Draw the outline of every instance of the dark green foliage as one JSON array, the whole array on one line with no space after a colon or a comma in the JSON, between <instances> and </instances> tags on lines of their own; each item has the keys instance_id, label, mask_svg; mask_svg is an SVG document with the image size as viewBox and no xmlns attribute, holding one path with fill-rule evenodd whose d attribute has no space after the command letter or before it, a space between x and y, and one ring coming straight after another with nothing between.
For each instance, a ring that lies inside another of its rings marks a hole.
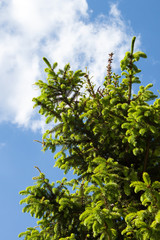
<instances>
[{"instance_id":1,"label":"dark green foliage","mask_svg":"<svg viewBox=\"0 0 160 240\"><path fill-rule=\"evenodd\" d=\"M78 71L73 72L68 64L61 70L56 71L57 63L52 66L45 57L44 60L49 68L44 69L49 74L46 82L39 80L36 84L41 90L41 95L33 99L35 107L40 106L39 113L46 116L46 123L53 123L53 128L45 132L42 138L43 150L49 149L54 153L57 147L61 148L55 155L55 166L61 168L66 173L71 169L74 173L75 178L68 182L66 178L56 184L52 183L40 172L40 176L33 179L37 181L34 185L19 193L27 196L20 203L25 203L24 212L30 212L31 216L39 219L35 228L28 228L26 232L19 234L26 240L46 240L68 239L72 240L99 239L117 240L122 239L158 240L160 235L160 179L159 175L160 165L160 99L149 90L153 85L141 86L137 94L132 94L133 83L141 83L138 74L140 70L135 63L141 58L146 58L146 54L139 52L134 53L135 36L131 45L131 51L127 53L121 62L122 78L111 71L112 53L110 57L103 88L95 90L87 72Z\"/></svg>"}]
</instances>

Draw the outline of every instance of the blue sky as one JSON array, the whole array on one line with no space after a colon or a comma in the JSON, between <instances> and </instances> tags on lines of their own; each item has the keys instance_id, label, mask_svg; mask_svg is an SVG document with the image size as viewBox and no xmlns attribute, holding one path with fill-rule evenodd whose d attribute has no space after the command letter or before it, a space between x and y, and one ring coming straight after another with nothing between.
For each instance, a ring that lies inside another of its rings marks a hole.
<instances>
[{"instance_id":1,"label":"blue sky","mask_svg":"<svg viewBox=\"0 0 160 240\"><path fill-rule=\"evenodd\" d=\"M42 133L46 127L43 119L37 113L37 111L32 109L32 98L38 95L38 91L34 88L33 84L36 80L46 78L43 72L44 66L42 59L43 55L53 62L57 61L61 67L66 63L70 62L73 69L82 68L83 70L87 66L90 73L94 76L93 80L97 86L102 84L106 69L108 53L115 52L113 67L115 71L119 72L119 61L123 56L126 51L130 49L130 43L133 36L137 36L136 45L136 49L143 50L149 57L138 64L142 70L141 76L142 84L154 83L153 91L157 94L157 90L160 90L160 82L159 78L160 72L160 33L159 29L160 17L159 13L160 7L160 1L138 0L130 1L126 0L112 1L103 0L99 1L95 0L33 0L1 0L0 5L0 99L0 152L1 166L0 179L1 193L0 204L1 208L0 233L1 239L12 240L18 239L18 234L23 231L28 227L34 224L34 220L27 214L22 214L22 206L19 205L20 197L18 192L33 184L32 177L39 175L34 166L38 166L46 175L51 181L55 181L63 177L63 173L59 170L53 168L54 163L53 156L50 152L43 153L41 150L41 145L33 141L36 139L40 140Z\"/></svg>"}]
</instances>

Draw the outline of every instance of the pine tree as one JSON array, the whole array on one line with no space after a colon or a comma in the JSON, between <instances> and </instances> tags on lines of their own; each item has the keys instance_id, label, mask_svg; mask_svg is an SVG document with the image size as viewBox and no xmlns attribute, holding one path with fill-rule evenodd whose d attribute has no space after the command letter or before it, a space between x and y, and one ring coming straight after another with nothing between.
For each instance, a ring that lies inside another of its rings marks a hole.
<instances>
[{"instance_id":1,"label":"pine tree","mask_svg":"<svg viewBox=\"0 0 160 240\"><path fill-rule=\"evenodd\" d=\"M39 113L46 116L46 123L53 123L53 128L45 132L42 138L43 151L50 149L53 153L58 152L54 155L55 161L55 166L61 169L66 173L71 169L74 175L73 179L68 182L66 177L60 181L50 183L43 173L37 168L40 176L34 177L35 183L19 193L26 196L20 203L26 204L22 212L28 212L37 219L37 226L33 228L28 228L26 232L22 232L19 236L27 240L61 240L65 239L72 240L87 240L100 239L111 240L130 239L155 240L160 238L160 137L160 99L150 90L152 83L145 86L141 85L137 94L132 94L133 84L140 84L139 74L141 70L136 65L140 58L147 58L146 54L139 51L134 53L135 36L131 45L131 51L126 52L124 59L120 63L122 72L121 76L112 72L111 64L113 59L113 52L109 57L106 76L104 82L103 87L96 90L90 79L89 73L80 70L72 71L68 63L63 69L56 70L58 64L54 62L53 67L45 57L44 60L47 65L45 71L48 75L47 81L39 81L35 83L41 90L40 96L33 99L36 107L40 107Z\"/></svg>"}]
</instances>

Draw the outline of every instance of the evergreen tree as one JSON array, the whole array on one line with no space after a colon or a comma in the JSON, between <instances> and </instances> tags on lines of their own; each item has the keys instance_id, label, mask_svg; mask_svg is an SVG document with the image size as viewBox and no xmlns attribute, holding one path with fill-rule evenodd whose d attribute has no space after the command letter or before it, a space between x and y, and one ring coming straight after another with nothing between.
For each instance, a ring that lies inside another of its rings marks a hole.
<instances>
[{"instance_id":1,"label":"evergreen tree","mask_svg":"<svg viewBox=\"0 0 160 240\"><path fill-rule=\"evenodd\" d=\"M160 239L160 131L160 99L149 90L153 85L140 86L137 94L132 94L133 84L141 83L138 74L141 70L137 67L136 63L141 58L146 58L146 54L139 51L134 53L135 36L131 45L131 51L126 52L124 59L120 63L122 72L121 76L114 74L111 67L113 52L109 57L106 77L102 88L96 90L90 79L88 72L72 71L68 63L63 69L56 70L57 62L52 66L46 58L43 59L47 65L45 71L48 75L47 81L39 81L35 83L41 90L40 96L33 99L35 107L40 106L39 113L46 116L46 123L53 122L53 128L45 132L42 138L43 151L50 149L53 153L60 147L59 151L55 155L55 166L67 172L72 168L74 177L70 182L65 178L52 184L39 169L39 177L34 177L35 183L19 193L26 196L20 203L26 204L22 212L29 212L31 216L38 219L36 228L31 227L19 235L25 239L42 240L88 240L99 239L112 240L129 239L156 240Z\"/></svg>"}]
</instances>

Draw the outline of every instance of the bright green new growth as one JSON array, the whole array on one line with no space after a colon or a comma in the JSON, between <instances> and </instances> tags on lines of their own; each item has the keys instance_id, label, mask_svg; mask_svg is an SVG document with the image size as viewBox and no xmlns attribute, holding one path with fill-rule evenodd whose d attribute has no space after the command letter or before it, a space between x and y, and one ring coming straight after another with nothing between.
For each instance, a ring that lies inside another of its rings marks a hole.
<instances>
[{"instance_id":1,"label":"bright green new growth","mask_svg":"<svg viewBox=\"0 0 160 240\"><path fill-rule=\"evenodd\" d=\"M19 193L26 196L21 202L26 204L22 212L28 212L39 220L36 227L28 228L26 232L21 233L19 237L23 236L25 240L61 240L65 239L74 240L90 240L97 239L118 240L123 239L158 240L160 235L160 184L159 180L160 154L160 99L149 90L153 85L140 86L138 93L132 95L132 87L134 83L141 83L138 75L140 71L136 65L140 58L147 58L143 52L134 52L135 36L131 45L131 51L127 53L121 63L122 77L111 72L112 53L110 56L103 88L95 90L87 72L79 70L73 72L68 64L62 69L56 71L57 63L52 66L45 57L44 60L48 67L44 70L48 75L46 82L39 80L36 84L41 90L41 95L33 99L35 107L40 106L39 113L46 116L46 123L53 123L53 128L45 132L43 136L43 151L49 149L54 153L57 147L62 147L55 155L55 165L67 173L71 168L75 174L71 182L64 178L56 184L50 182L38 168L40 175L34 178L36 184ZM81 91L85 84L86 92ZM154 100L152 104L147 103Z\"/></svg>"}]
</instances>

